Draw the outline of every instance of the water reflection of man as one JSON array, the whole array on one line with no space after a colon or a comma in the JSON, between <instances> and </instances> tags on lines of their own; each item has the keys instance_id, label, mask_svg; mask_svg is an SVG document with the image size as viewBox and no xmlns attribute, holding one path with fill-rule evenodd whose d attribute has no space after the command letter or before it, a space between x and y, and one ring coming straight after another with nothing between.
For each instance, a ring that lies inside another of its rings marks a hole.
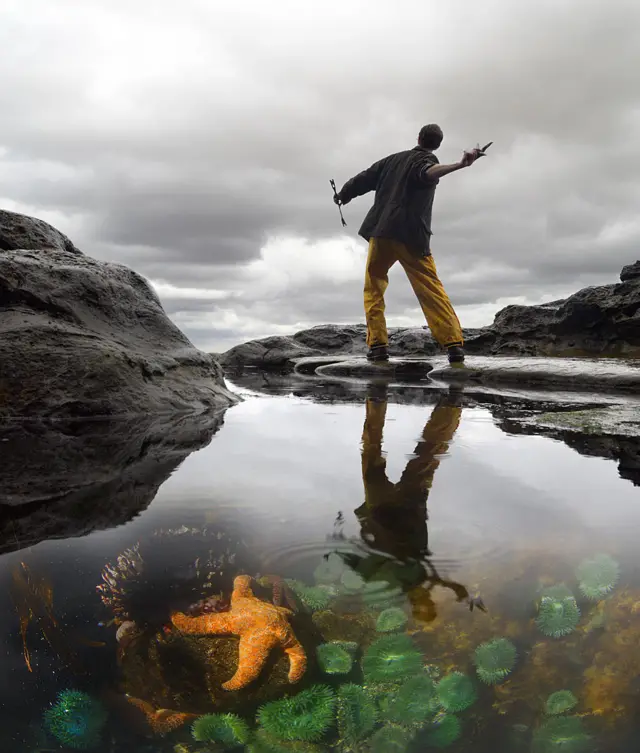
<instances>
[{"instance_id":1,"label":"water reflection of man","mask_svg":"<svg viewBox=\"0 0 640 753\"><path fill-rule=\"evenodd\" d=\"M366 416L362 439L362 475L366 501L354 511L361 525L361 537L372 551L370 557L356 558L350 563L367 579L376 577L375 570L389 572L390 556L395 563L397 575L409 597L415 619L431 622L437 614L432 592L437 585L452 590L459 601L466 601L471 609L475 606L485 609L480 599L470 599L467 589L463 585L442 578L429 558L427 518L427 501L441 457L446 453L459 425L462 413L460 394L453 392L442 396L431 413L413 454L397 484L387 478L386 461L382 451L383 433L387 407L386 392L377 397L369 396L366 402Z\"/></svg>"}]
</instances>

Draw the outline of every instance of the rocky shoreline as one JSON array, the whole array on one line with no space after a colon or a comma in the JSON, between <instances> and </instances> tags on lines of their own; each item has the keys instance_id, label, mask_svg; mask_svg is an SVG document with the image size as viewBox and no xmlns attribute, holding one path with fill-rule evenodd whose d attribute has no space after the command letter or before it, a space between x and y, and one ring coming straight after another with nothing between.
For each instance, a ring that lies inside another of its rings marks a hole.
<instances>
[{"instance_id":1,"label":"rocky shoreline","mask_svg":"<svg viewBox=\"0 0 640 753\"><path fill-rule=\"evenodd\" d=\"M476 355L575 357L609 357L640 358L640 260L623 268L619 283L582 289L568 298L535 306L508 306L497 313L492 324L484 328L464 330L467 354ZM327 324L300 331L290 336L274 336L251 341L237 346L217 356L225 370L252 367L268 370L293 370L297 359L321 356L363 356L366 352L366 329L364 324L342 325ZM394 328L389 330L389 349L391 357L434 356L442 352L425 327L411 328Z\"/></svg>"}]
</instances>

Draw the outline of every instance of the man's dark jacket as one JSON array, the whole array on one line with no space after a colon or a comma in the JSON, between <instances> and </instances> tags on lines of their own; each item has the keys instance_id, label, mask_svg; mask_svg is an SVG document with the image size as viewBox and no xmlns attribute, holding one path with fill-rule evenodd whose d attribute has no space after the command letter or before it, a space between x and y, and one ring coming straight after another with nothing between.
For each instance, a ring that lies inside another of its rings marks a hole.
<instances>
[{"instance_id":1,"label":"man's dark jacket","mask_svg":"<svg viewBox=\"0 0 640 753\"><path fill-rule=\"evenodd\" d=\"M418 145L413 149L393 154L380 160L348 181L337 195L344 205L354 198L373 190L376 192L374 203L364 220L358 234L368 242L372 237L389 238L404 243L410 251L418 256L430 256L431 217L435 188L440 180L430 178L427 174L427 169L440 162L432 152Z\"/></svg>"}]
</instances>

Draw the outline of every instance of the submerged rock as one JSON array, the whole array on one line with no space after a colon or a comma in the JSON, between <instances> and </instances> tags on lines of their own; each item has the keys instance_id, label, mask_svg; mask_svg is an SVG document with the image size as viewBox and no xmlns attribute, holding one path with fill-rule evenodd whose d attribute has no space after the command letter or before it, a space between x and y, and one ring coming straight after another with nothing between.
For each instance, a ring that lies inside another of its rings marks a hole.
<instances>
[{"instance_id":1,"label":"submerged rock","mask_svg":"<svg viewBox=\"0 0 640 753\"><path fill-rule=\"evenodd\" d=\"M211 355L199 351L166 315L158 297L146 280L125 266L95 260L80 252L67 237L41 220L0 210L0 416L42 416L61 417L116 416L145 413L199 412L232 404L238 399L226 389L220 365Z\"/></svg>"}]
</instances>

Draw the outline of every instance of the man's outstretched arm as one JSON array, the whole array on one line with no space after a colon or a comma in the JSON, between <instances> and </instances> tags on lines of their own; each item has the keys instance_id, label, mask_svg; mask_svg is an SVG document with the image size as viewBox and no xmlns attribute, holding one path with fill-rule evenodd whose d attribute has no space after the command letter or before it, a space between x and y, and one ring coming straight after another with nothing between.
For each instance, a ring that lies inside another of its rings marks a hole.
<instances>
[{"instance_id":1,"label":"man's outstretched arm","mask_svg":"<svg viewBox=\"0 0 640 753\"><path fill-rule=\"evenodd\" d=\"M475 149L470 152L464 152L462 159L458 162L449 164L434 164L427 163L419 170L418 177L421 182L426 183L432 182L438 180L442 177L451 173L472 165L480 155L479 150Z\"/></svg>"},{"instance_id":2,"label":"man's outstretched arm","mask_svg":"<svg viewBox=\"0 0 640 753\"><path fill-rule=\"evenodd\" d=\"M337 195L338 199L341 204L347 204L354 198L365 194L371 191L376 190L379 178L387 158L385 158L375 163L370 167L349 180L344 185Z\"/></svg>"}]
</instances>

